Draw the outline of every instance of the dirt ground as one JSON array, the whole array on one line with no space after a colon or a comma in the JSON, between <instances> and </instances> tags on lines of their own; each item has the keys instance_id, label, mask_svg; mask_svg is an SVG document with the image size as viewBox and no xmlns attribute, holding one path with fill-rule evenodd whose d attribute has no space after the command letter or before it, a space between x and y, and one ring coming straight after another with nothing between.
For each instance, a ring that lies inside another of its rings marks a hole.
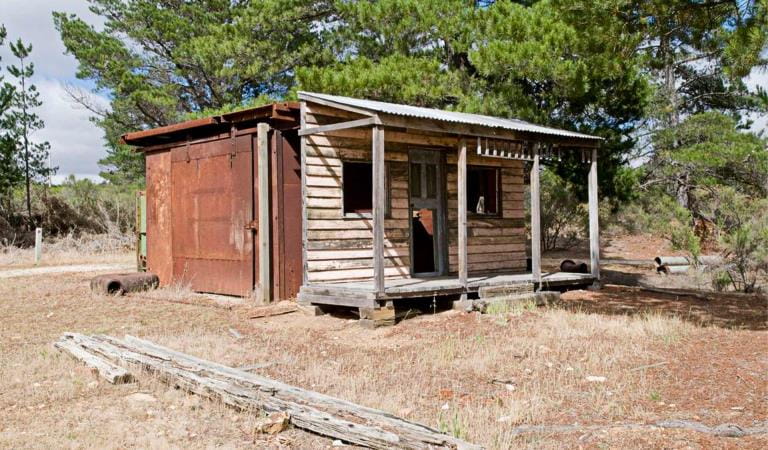
<instances>
[{"instance_id":1,"label":"dirt ground","mask_svg":"<svg viewBox=\"0 0 768 450\"><path fill-rule=\"evenodd\" d=\"M393 327L364 330L351 317L335 316L310 317L299 313L247 320L249 306L200 296L177 287L121 297L93 296L87 288L92 273L49 273L0 279L0 381L0 448L212 448L331 448L331 440L293 429L272 437L253 434L254 415L237 412L173 389L145 376L136 384L114 386L102 382L82 366L50 346L65 331L139 336L182 351L236 367L271 362L260 374L387 411L427 424L490 448L767 448L768 435L729 439L685 430L620 430L609 426L618 423L649 423L669 419L694 420L712 426L729 422L747 428L768 418L768 338L765 300L733 296L706 300L611 287L598 292L570 291L557 306L506 311L491 315L449 311L410 318ZM572 424L605 425L604 429L563 433L534 433L515 436L509 431L517 425ZM604 382L587 381L589 376L606 377Z\"/></svg>"}]
</instances>

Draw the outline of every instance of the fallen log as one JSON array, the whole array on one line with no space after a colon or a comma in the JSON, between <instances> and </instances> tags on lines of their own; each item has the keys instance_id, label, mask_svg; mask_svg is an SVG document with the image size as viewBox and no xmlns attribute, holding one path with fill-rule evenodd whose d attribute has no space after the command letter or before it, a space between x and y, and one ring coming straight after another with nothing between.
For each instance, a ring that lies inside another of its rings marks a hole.
<instances>
[{"instance_id":1,"label":"fallen log","mask_svg":"<svg viewBox=\"0 0 768 450\"><path fill-rule=\"evenodd\" d=\"M63 339L53 344L55 348L63 352L69 353L72 357L80 361L97 372L104 379L112 384L121 384L133 382L135 380L131 373L123 368L116 365L85 350L70 340Z\"/></svg>"},{"instance_id":2,"label":"fallen log","mask_svg":"<svg viewBox=\"0 0 768 450\"><path fill-rule=\"evenodd\" d=\"M329 437L372 448L404 448L424 449L431 448L476 449L480 447L445 434L424 425L402 419L380 410L365 407L340 399L289 385L243 371L181 353L138 338L127 336L122 340L107 336L90 336L68 333L63 337L118 364L137 367L155 374L163 381L180 387L190 392L214 399L239 409L288 413L292 425Z\"/></svg>"}]
</instances>

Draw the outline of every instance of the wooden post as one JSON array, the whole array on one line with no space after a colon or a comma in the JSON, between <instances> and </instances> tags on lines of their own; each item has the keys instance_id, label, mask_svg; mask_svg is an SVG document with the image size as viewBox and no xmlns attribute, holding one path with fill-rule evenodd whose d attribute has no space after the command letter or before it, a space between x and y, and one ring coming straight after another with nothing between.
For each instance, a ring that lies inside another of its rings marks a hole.
<instances>
[{"instance_id":1,"label":"wooden post","mask_svg":"<svg viewBox=\"0 0 768 450\"><path fill-rule=\"evenodd\" d=\"M302 285L308 285L308 264L307 249L308 245L307 238L307 196L308 194L307 189L306 158L307 136L300 136L300 159L301 181L302 237ZM303 129L306 127L306 102L300 102L300 128Z\"/></svg>"},{"instance_id":2,"label":"wooden post","mask_svg":"<svg viewBox=\"0 0 768 450\"><path fill-rule=\"evenodd\" d=\"M42 228L38 227L35 232L35 249L34 253L35 265L39 264L41 260L42 246Z\"/></svg>"},{"instance_id":3,"label":"wooden post","mask_svg":"<svg viewBox=\"0 0 768 450\"><path fill-rule=\"evenodd\" d=\"M257 126L258 176L258 255L259 291L258 296L262 303L268 303L272 300L271 296L270 259L270 227L269 202L270 198L269 179L269 135L270 127L268 123L261 122Z\"/></svg>"},{"instance_id":4,"label":"wooden post","mask_svg":"<svg viewBox=\"0 0 768 450\"><path fill-rule=\"evenodd\" d=\"M374 289L377 294L383 294L385 289L384 276L384 215L386 207L385 176L385 158L384 129L380 126L374 126L372 129L372 175L373 179L372 200L373 238L373 258L374 280Z\"/></svg>"},{"instance_id":5,"label":"wooden post","mask_svg":"<svg viewBox=\"0 0 768 450\"><path fill-rule=\"evenodd\" d=\"M532 269L532 276L534 283L538 283L540 290L541 276L541 230L540 207L540 165L539 146L534 144L533 155L533 161L530 178L531 212L531 247Z\"/></svg>"},{"instance_id":6,"label":"wooden post","mask_svg":"<svg viewBox=\"0 0 768 450\"><path fill-rule=\"evenodd\" d=\"M597 282L600 278L599 263L599 216L598 193L597 164L597 149L593 147L592 152L588 181L589 222L590 252L591 273Z\"/></svg>"},{"instance_id":7,"label":"wooden post","mask_svg":"<svg viewBox=\"0 0 768 450\"><path fill-rule=\"evenodd\" d=\"M457 181L458 203L458 271L459 281L465 291L462 295L462 300L466 300L466 293L468 278L467 249L467 143L465 138L459 140L457 169L458 175Z\"/></svg>"}]
</instances>

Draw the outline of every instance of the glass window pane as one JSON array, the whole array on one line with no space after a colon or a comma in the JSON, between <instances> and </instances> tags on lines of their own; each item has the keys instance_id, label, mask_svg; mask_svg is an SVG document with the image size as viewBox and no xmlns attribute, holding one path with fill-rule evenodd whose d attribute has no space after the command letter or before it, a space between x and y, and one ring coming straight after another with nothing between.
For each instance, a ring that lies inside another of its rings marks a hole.
<instances>
[{"instance_id":1,"label":"glass window pane","mask_svg":"<svg viewBox=\"0 0 768 450\"><path fill-rule=\"evenodd\" d=\"M410 196L413 198L421 198L421 164L413 163L412 162L410 172Z\"/></svg>"},{"instance_id":2,"label":"glass window pane","mask_svg":"<svg viewBox=\"0 0 768 450\"><path fill-rule=\"evenodd\" d=\"M467 205L468 211L478 214L498 214L499 210L499 169L495 168L470 167L467 172Z\"/></svg>"},{"instance_id":3,"label":"glass window pane","mask_svg":"<svg viewBox=\"0 0 768 450\"><path fill-rule=\"evenodd\" d=\"M437 197L437 166L432 164L427 164L425 168L426 168L426 189L427 187L426 197L431 199Z\"/></svg>"}]
</instances>

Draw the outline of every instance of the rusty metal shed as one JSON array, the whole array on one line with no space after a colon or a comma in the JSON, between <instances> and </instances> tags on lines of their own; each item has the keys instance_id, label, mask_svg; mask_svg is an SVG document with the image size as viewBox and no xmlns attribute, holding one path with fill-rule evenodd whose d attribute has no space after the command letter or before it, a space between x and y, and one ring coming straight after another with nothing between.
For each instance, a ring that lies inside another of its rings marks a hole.
<instances>
[{"instance_id":1,"label":"rusty metal shed","mask_svg":"<svg viewBox=\"0 0 768 450\"><path fill-rule=\"evenodd\" d=\"M123 135L123 142L136 147L146 155L147 237L147 268L158 275L162 285L177 283L188 284L194 291L245 296L255 294L258 299L265 301L295 298L302 282L301 158L298 134L300 108L298 103L286 102L198 119Z\"/></svg>"}]
</instances>

